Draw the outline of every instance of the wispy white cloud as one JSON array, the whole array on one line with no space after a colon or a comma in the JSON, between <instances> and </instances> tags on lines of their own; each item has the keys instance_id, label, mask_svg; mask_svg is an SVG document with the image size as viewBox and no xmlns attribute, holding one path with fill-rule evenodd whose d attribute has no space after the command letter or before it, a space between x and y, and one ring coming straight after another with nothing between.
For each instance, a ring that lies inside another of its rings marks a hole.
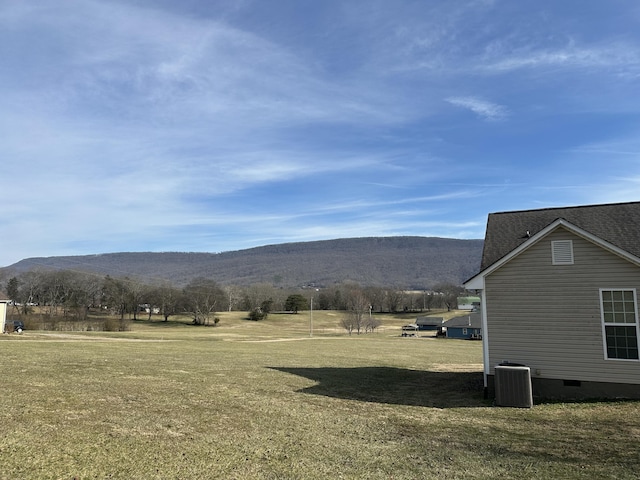
<instances>
[{"instance_id":1,"label":"wispy white cloud","mask_svg":"<svg viewBox=\"0 0 640 480\"><path fill-rule=\"evenodd\" d=\"M450 97L445 100L455 106L468 109L484 119L489 120L497 120L505 118L508 114L506 107L482 99L477 97Z\"/></svg>"},{"instance_id":2,"label":"wispy white cloud","mask_svg":"<svg viewBox=\"0 0 640 480\"><path fill-rule=\"evenodd\" d=\"M486 58L482 65L478 65L477 69L493 74L504 73L521 69L545 69L554 68L604 70L618 74L632 72L636 75L640 74L640 56L635 45L617 42L612 44L602 46L578 45L570 44L565 47L551 49L547 48L528 48L513 52L503 52L499 54L493 52L491 56Z\"/></svg>"}]
</instances>

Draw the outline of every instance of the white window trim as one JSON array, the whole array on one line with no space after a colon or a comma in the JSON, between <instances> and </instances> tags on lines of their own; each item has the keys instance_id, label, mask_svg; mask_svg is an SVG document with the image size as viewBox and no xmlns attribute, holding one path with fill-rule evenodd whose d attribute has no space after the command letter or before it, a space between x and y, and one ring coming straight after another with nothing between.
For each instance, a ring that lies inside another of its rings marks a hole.
<instances>
[{"instance_id":1,"label":"white window trim","mask_svg":"<svg viewBox=\"0 0 640 480\"><path fill-rule=\"evenodd\" d=\"M638 310L637 292L635 288L615 287L617 288L599 288L599 301L601 320L602 335L604 358L606 360L628 362L639 362L640 358L636 359L609 358L606 337L606 326L632 326L632 324L611 323L611 322L606 323L604 318L603 297L602 293L605 291L630 291L633 293L633 297L635 309L634 314L635 318L636 338L639 343L640 348L640 326Z\"/></svg>"},{"instance_id":2,"label":"white window trim","mask_svg":"<svg viewBox=\"0 0 640 480\"><path fill-rule=\"evenodd\" d=\"M551 241L552 259L552 265L573 265L574 263L573 240L557 240Z\"/></svg>"}]
</instances>

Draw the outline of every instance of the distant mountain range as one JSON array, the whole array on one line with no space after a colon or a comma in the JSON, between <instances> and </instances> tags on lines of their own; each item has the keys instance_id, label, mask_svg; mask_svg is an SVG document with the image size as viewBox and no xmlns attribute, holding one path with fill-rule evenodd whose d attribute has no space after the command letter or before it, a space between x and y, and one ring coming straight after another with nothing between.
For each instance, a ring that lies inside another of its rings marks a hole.
<instances>
[{"instance_id":1,"label":"distant mountain range","mask_svg":"<svg viewBox=\"0 0 640 480\"><path fill-rule=\"evenodd\" d=\"M327 286L346 281L354 281L363 286L393 286L406 289L427 289L439 283L460 284L478 271L483 247L483 240L465 240L430 237L373 237L279 244L222 253L190 253L168 252L114 253L93 255L28 258L4 268L3 276L35 269L61 269L90 272L102 275L137 278L147 283L161 279L168 280L177 286L183 286L196 277L211 278L224 285L249 285L259 283L270 283L276 286L291 287L308 285Z\"/></svg>"}]
</instances>

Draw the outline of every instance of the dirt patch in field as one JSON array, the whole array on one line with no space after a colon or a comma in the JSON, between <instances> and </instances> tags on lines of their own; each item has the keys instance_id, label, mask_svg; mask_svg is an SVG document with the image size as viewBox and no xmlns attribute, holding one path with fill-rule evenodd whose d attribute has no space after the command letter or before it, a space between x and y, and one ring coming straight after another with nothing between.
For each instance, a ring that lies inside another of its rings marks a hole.
<instances>
[{"instance_id":1,"label":"dirt patch in field","mask_svg":"<svg viewBox=\"0 0 640 480\"><path fill-rule=\"evenodd\" d=\"M343 339L349 337L299 337L295 338L278 338L260 339L242 340L243 343L260 343L281 342L297 341L318 340L324 340Z\"/></svg>"}]
</instances>

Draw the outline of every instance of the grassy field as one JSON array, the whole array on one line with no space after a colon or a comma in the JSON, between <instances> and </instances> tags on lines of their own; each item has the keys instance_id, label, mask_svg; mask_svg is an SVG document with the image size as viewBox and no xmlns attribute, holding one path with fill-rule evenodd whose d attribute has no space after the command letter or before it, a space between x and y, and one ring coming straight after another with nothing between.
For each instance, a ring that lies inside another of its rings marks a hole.
<instances>
[{"instance_id":1,"label":"grassy field","mask_svg":"<svg viewBox=\"0 0 640 480\"><path fill-rule=\"evenodd\" d=\"M481 349L480 342L400 337L400 326L413 318L387 317L378 333L350 337L336 327L341 317L333 312L314 312L312 337L308 312L297 315L274 315L259 323L242 320L238 314L221 314L218 327L197 327L175 322L134 322L129 333L61 333L29 331L22 335L0 335L3 375L0 398L0 479L176 478L273 479L568 478L636 478L640 469L640 402L542 404L530 409L496 408L482 398Z\"/></svg>"}]
</instances>

